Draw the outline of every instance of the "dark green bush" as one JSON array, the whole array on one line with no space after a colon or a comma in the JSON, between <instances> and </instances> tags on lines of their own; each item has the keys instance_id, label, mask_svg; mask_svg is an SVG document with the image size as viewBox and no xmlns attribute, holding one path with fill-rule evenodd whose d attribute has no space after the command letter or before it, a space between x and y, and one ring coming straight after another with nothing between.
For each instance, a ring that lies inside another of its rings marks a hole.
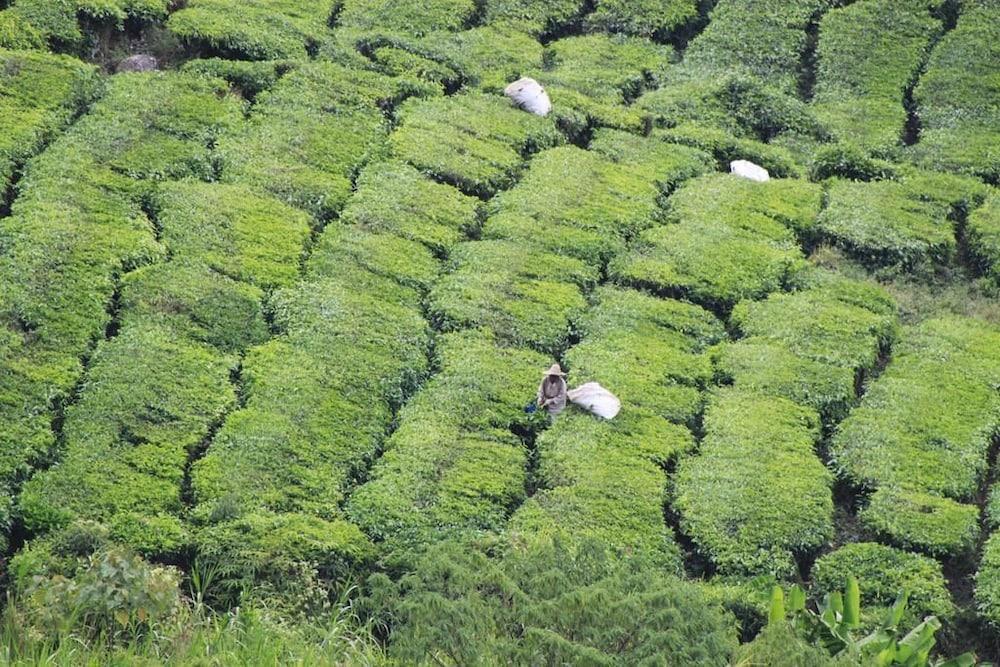
<instances>
[{"instance_id":1,"label":"dark green bush","mask_svg":"<svg viewBox=\"0 0 1000 667\"><path fill-rule=\"evenodd\" d=\"M327 0L243 0L237 13L227 0L189 0L182 8L171 14L167 24L172 33L188 44L207 47L224 55L234 55L256 60L287 58L305 59L309 50L324 37L335 4Z\"/></svg>"},{"instance_id":2,"label":"dark green bush","mask_svg":"<svg viewBox=\"0 0 1000 667\"><path fill-rule=\"evenodd\" d=\"M498 562L467 546L444 543L435 547L396 585L380 575L371 581L375 594L371 602L379 615L392 620L392 655L403 662L418 663L438 654L461 664L599 664L726 665L737 644L733 620L692 585L636 560L620 561L595 540L570 546L556 540L513 550Z\"/></svg>"},{"instance_id":3,"label":"dark green bush","mask_svg":"<svg viewBox=\"0 0 1000 667\"><path fill-rule=\"evenodd\" d=\"M817 550L833 536L832 477L813 450L819 438L819 415L784 398L759 396L730 389L718 391L710 401L705 416L705 433L698 455L680 461L672 506L681 514L681 527L722 574L753 575L771 573L783 578L794 576L796 569L795 556Z\"/></svg>"},{"instance_id":4,"label":"dark green bush","mask_svg":"<svg viewBox=\"0 0 1000 667\"><path fill-rule=\"evenodd\" d=\"M996 531L986 542L976 577L975 599L981 616L994 626L1000 626L1000 531Z\"/></svg>"},{"instance_id":5,"label":"dark green bush","mask_svg":"<svg viewBox=\"0 0 1000 667\"><path fill-rule=\"evenodd\" d=\"M932 614L944 619L952 618L955 610L940 564L933 559L874 543L852 543L844 546L818 559L812 569L813 586L819 594L823 594L842 590L849 575L857 578L862 597L863 622L870 625L880 621L902 590L909 591L907 612L911 621L919 622L924 616Z\"/></svg>"}]
</instances>

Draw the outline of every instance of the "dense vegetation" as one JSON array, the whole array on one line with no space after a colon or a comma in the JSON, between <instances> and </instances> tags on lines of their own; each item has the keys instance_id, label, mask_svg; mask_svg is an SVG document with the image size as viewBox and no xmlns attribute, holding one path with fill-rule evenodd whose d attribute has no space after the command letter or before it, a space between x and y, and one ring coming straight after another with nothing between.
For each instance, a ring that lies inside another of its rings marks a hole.
<instances>
[{"instance_id":1,"label":"dense vegetation","mask_svg":"<svg viewBox=\"0 0 1000 667\"><path fill-rule=\"evenodd\" d=\"M883 626L937 629L936 653L1000 660L1000 106L1000 9L993 0L421 0L10 0L0 3L0 580L0 662L7 664L857 664L857 654L832 651L825 628L847 623L843 643ZM559 360L572 386L596 380L621 398L622 412L609 422L572 408L555 420L528 409L543 370ZM555 106L546 118L517 110L501 91L522 75L542 82ZM160 57L159 71L113 74L117 61L140 50ZM764 184L726 173L731 160L750 159L771 172ZM774 585L795 600L795 623L776 613ZM837 617L845 588L860 617Z\"/></svg>"}]
</instances>

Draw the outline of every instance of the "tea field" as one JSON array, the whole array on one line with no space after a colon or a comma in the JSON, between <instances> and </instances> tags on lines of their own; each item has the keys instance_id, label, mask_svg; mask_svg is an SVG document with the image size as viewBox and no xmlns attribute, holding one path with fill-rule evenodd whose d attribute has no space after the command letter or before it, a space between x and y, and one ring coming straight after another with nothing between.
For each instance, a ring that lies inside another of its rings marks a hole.
<instances>
[{"instance_id":1,"label":"tea field","mask_svg":"<svg viewBox=\"0 0 1000 667\"><path fill-rule=\"evenodd\" d=\"M1000 659L1000 3L978 0L0 0L0 454L0 664L847 665L862 658L831 655L773 620L772 587L802 586L814 606L856 577L862 598L858 631L874 629L902 591L909 595L900 630L933 616L941 622L933 655ZM560 361L572 386L596 380L621 398L622 412L609 422L572 407L554 420L528 409L545 368ZM503 89L523 75L543 84L553 104L544 118L516 108ZM767 168L771 180L759 183L728 172L740 158ZM119 61L139 53L157 58L155 71L120 71Z\"/></svg>"}]
</instances>

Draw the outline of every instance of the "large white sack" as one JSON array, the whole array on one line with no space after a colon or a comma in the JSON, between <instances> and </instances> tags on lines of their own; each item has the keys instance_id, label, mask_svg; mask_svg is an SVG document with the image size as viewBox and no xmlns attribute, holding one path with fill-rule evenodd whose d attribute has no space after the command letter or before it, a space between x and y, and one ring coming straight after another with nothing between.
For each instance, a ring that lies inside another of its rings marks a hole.
<instances>
[{"instance_id":1,"label":"large white sack","mask_svg":"<svg viewBox=\"0 0 1000 667\"><path fill-rule=\"evenodd\" d=\"M765 182L769 180L769 174L767 170L760 166L752 162L745 160L737 160L730 163L731 173L758 182Z\"/></svg>"},{"instance_id":2,"label":"large white sack","mask_svg":"<svg viewBox=\"0 0 1000 667\"><path fill-rule=\"evenodd\" d=\"M620 401L616 396L596 382L590 382L569 391L567 396L571 402L605 419L611 419L617 415L621 407Z\"/></svg>"},{"instance_id":3,"label":"large white sack","mask_svg":"<svg viewBox=\"0 0 1000 667\"><path fill-rule=\"evenodd\" d=\"M548 94L538 82L531 78L522 78L506 86L504 93L518 106L531 113L541 116L546 116L551 110L552 106Z\"/></svg>"}]
</instances>

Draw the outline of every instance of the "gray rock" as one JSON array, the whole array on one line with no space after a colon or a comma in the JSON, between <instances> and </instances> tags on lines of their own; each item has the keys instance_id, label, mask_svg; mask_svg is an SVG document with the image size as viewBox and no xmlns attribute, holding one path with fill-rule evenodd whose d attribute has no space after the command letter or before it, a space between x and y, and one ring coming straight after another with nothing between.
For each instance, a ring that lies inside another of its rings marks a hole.
<instances>
[{"instance_id":1,"label":"gray rock","mask_svg":"<svg viewBox=\"0 0 1000 667\"><path fill-rule=\"evenodd\" d=\"M158 61L154 56L146 54L135 54L124 59L117 66L116 71L120 73L125 72L141 72L156 71L158 68Z\"/></svg>"}]
</instances>

